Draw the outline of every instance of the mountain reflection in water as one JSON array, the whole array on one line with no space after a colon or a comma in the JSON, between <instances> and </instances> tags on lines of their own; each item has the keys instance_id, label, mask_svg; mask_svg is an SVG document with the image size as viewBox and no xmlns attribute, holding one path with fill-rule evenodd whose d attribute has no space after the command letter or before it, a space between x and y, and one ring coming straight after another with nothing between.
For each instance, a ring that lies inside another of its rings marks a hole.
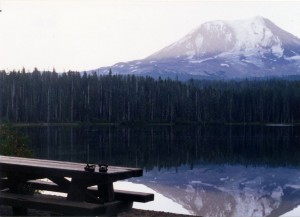
<instances>
[{"instance_id":1,"label":"mountain reflection in water","mask_svg":"<svg viewBox=\"0 0 300 217\"><path fill-rule=\"evenodd\" d=\"M291 210L300 204L300 170L300 140L299 136L300 126L281 127L253 125L251 126L204 126L200 127L188 126L130 127L118 126L50 127L30 127L20 129L31 138L31 146L37 158L93 163L106 162L111 165L131 166L144 168L144 176L130 181L144 185L169 198L181 205L195 215L208 216L222 216L226 217L237 216L279 216Z\"/></svg>"},{"instance_id":2,"label":"mountain reflection in water","mask_svg":"<svg viewBox=\"0 0 300 217\"><path fill-rule=\"evenodd\" d=\"M244 166L240 165L213 165L197 165L192 170L188 167L182 166L177 171L173 170L159 170L155 169L147 173L140 179L136 182L142 183L178 203L195 215L208 216L226 216L230 217L251 216L279 216L291 210L300 204L300 171L297 169Z\"/></svg>"}]
</instances>

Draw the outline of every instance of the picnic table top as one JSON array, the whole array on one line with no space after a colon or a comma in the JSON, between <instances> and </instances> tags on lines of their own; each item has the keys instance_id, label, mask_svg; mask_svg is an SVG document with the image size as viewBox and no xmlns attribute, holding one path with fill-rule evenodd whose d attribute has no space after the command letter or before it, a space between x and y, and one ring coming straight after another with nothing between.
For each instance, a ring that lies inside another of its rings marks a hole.
<instances>
[{"instance_id":1,"label":"picnic table top","mask_svg":"<svg viewBox=\"0 0 300 217\"><path fill-rule=\"evenodd\" d=\"M85 171L84 168L87 164L70 162L61 161L47 160L28 158L15 157L5 156L0 155L0 172L9 173L15 173L35 175L43 177L54 176L67 177L83 179L90 179L107 182L112 182L129 178L134 177L138 177L143 175L143 170L139 168L134 168L114 166L108 166L107 172L99 172L97 167L94 172Z\"/></svg>"}]
</instances>

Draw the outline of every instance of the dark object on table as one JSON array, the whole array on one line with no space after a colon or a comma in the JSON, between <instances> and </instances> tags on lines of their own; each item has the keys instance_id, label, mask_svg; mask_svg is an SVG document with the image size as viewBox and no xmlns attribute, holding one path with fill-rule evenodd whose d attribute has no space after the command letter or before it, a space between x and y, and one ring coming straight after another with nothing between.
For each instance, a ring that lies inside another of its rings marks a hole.
<instances>
[{"instance_id":1,"label":"dark object on table","mask_svg":"<svg viewBox=\"0 0 300 217\"><path fill-rule=\"evenodd\" d=\"M93 164L89 165L91 164L87 164L84 169L86 171L90 172L94 172L95 170L96 165Z\"/></svg>"},{"instance_id":2,"label":"dark object on table","mask_svg":"<svg viewBox=\"0 0 300 217\"><path fill-rule=\"evenodd\" d=\"M108 168L108 165L106 164L98 164L99 166L99 172L107 172Z\"/></svg>"}]
</instances>

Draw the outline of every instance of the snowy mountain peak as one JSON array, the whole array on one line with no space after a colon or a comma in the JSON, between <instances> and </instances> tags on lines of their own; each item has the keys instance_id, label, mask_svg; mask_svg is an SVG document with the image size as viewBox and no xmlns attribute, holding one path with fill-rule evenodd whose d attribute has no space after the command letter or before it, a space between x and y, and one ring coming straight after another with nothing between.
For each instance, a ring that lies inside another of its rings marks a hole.
<instances>
[{"instance_id":1,"label":"snowy mountain peak","mask_svg":"<svg viewBox=\"0 0 300 217\"><path fill-rule=\"evenodd\" d=\"M183 57L189 59L195 59L229 53L235 53L254 52L260 55L271 52L275 56L279 58L284 55L284 44L299 44L300 40L288 33L278 27L269 20L260 16L258 16L251 19L231 21L224 21L218 20L204 23L177 42L176 42L148 57L150 59L163 59ZM292 38L292 40L287 38Z\"/></svg>"}]
</instances>

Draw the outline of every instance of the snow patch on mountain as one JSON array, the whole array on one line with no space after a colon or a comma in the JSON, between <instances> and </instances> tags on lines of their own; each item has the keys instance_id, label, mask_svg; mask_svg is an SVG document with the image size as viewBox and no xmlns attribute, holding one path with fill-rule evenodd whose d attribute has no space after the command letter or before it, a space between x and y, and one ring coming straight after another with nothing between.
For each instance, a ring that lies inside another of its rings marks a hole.
<instances>
[{"instance_id":1,"label":"snow patch on mountain","mask_svg":"<svg viewBox=\"0 0 300 217\"><path fill-rule=\"evenodd\" d=\"M296 60L296 61L300 60L300 56L293 56L291 57L285 57L286 60Z\"/></svg>"},{"instance_id":2,"label":"snow patch on mountain","mask_svg":"<svg viewBox=\"0 0 300 217\"><path fill-rule=\"evenodd\" d=\"M225 63L221 63L220 66L226 67L230 67L230 65Z\"/></svg>"},{"instance_id":3,"label":"snow patch on mountain","mask_svg":"<svg viewBox=\"0 0 300 217\"><path fill-rule=\"evenodd\" d=\"M271 29L267 26L265 22L265 18L261 17L255 17L255 19L226 22L228 26L232 28L237 39L234 47L232 51L250 51L255 50L258 52L263 50L269 47L272 53L279 58L283 55L283 49L281 41L278 36L274 35Z\"/></svg>"}]
</instances>

